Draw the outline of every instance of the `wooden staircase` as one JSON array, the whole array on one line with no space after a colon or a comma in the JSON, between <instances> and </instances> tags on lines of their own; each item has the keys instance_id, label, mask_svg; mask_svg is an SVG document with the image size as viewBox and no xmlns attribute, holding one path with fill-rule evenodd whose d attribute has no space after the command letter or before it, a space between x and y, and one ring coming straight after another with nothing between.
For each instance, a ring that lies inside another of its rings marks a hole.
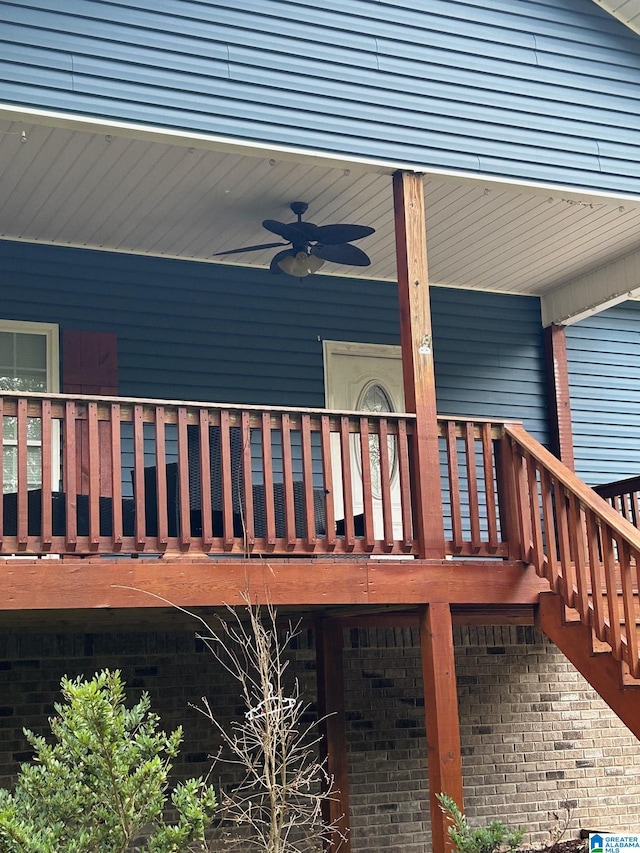
<instances>
[{"instance_id":1,"label":"wooden staircase","mask_svg":"<svg viewBox=\"0 0 640 853\"><path fill-rule=\"evenodd\" d=\"M537 625L558 647L634 734L640 738L640 532L614 508L585 484L534 439L519 425L505 425L505 443L501 453L513 475L505 494L514 523L510 541L516 539L521 547L519 558L533 564L538 574L549 582L550 591L539 596Z\"/></svg>"}]
</instances>

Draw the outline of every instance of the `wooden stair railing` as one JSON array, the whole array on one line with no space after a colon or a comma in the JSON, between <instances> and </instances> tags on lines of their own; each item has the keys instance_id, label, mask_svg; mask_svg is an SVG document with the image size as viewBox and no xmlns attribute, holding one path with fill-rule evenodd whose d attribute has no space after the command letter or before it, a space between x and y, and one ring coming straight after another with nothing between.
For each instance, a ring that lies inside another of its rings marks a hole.
<instances>
[{"instance_id":1,"label":"wooden stair railing","mask_svg":"<svg viewBox=\"0 0 640 853\"><path fill-rule=\"evenodd\" d=\"M612 507L637 528L640 527L640 477L636 476L592 487L594 491L608 502Z\"/></svg>"},{"instance_id":2,"label":"wooden stair railing","mask_svg":"<svg viewBox=\"0 0 640 853\"><path fill-rule=\"evenodd\" d=\"M598 655L605 654L616 663L617 689L640 685L639 622L638 592L640 585L640 532L541 445L518 424L505 424L502 475L509 479L501 485L507 494L522 559L534 565L537 573L548 581L554 596L540 604L541 626L569 657L636 734L640 738L640 697L635 696L622 716L619 696L605 695L610 678L603 682L594 675ZM585 657L576 653L571 635L571 620L577 618L584 632ZM565 630L563 635L558 622L559 613Z\"/></svg>"}]
</instances>

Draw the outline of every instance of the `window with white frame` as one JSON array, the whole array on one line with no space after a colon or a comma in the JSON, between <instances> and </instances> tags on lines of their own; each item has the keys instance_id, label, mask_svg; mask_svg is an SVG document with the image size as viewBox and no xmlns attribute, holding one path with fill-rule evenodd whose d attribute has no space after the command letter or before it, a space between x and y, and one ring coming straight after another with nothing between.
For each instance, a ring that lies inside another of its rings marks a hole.
<instances>
[{"instance_id":1,"label":"window with white frame","mask_svg":"<svg viewBox=\"0 0 640 853\"><path fill-rule=\"evenodd\" d=\"M17 391L50 392L55 393L59 391L59 332L56 324L0 320L0 390ZM15 417L3 417L3 492L8 493L17 491L17 425ZM27 428L28 488L38 488L42 486L41 461L41 424L38 418L29 418ZM55 459L59 442L54 429L54 488L58 478Z\"/></svg>"}]
</instances>

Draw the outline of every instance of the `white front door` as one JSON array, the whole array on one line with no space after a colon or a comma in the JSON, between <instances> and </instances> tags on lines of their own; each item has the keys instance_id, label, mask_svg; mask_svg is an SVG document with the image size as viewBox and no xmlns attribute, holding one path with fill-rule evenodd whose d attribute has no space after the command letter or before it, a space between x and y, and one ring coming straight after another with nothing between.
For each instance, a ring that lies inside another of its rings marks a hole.
<instances>
[{"instance_id":1,"label":"white front door","mask_svg":"<svg viewBox=\"0 0 640 853\"><path fill-rule=\"evenodd\" d=\"M399 346L379 345L332 341L323 341L325 383L325 399L327 408L351 411L404 412L404 401L402 374L401 351ZM379 467L376 462L377 436L371 436L370 443L375 538L383 538L383 525L381 491L376 478ZM399 479L395 457L395 439L390 437L389 451L392 477L391 490L394 538L402 538L402 530ZM363 512L362 487L359 443L354 440L351 450L351 472L353 485L353 515L357 516ZM339 436L332 436L335 442L332 446L335 511L338 519L344 516L342 494L335 486L341 482Z\"/></svg>"}]
</instances>

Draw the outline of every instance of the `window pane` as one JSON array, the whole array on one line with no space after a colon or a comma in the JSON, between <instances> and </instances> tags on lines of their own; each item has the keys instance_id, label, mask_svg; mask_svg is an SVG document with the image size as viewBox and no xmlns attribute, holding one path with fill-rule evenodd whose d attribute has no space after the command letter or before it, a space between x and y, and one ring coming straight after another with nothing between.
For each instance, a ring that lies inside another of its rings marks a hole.
<instances>
[{"instance_id":1,"label":"window pane","mask_svg":"<svg viewBox=\"0 0 640 853\"><path fill-rule=\"evenodd\" d=\"M46 371L46 339L44 335L36 334L16 334L16 363L20 372L27 370L39 369L41 371Z\"/></svg>"}]
</instances>

